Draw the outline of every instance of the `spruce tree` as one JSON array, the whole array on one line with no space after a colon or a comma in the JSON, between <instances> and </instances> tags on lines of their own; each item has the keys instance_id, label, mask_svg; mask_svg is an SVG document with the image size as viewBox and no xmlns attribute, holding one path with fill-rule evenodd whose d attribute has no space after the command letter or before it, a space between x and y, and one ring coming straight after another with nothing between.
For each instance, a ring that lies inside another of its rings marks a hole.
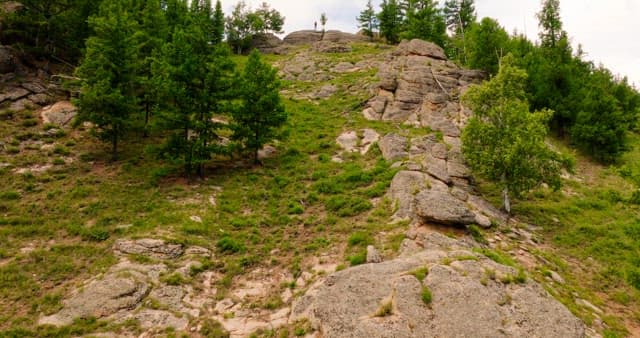
<instances>
[{"instance_id":1,"label":"spruce tree","mask_svg":"<svg viewBox=\"0 0 640 338\"><path fill-rule=\"evenodd\" d=\"M287 121L287 114L279 96L280 84L276 69L261 61L260 53L255 50L250 53L245 69L239 77L238 87L240 103L233 111L233 139L241 142L244 148L251 152L254 162L258 163L258 152L265 144L278 136L277 129Z\"/></svg>"},{"instance_id":2,"label":"spruce tree","mask_svg":"<svg viewBox=\"0 0 640 338\"><path fill-rule=\"evenodd\" d=\"M464 33L476 20L476 14L474 0L447 0L443 10L446 20L447 27L452 31L454 35L464 34Z\"/></svg>"},{"instance_id":3,"label":"spruce tree","mask_svg":"<svg viewBox=\"0 0 640 338\"><path fill-rule=\"evenodd\" d=\"M566 34L562 28L562 22L560 16L560 0L544 0L541 11L537 15L539 21L539 25L541 30L539 34L542 46L545 47L555 48L557 44Z\"/></svg>"},{"instance_id":4,"label":"spruce tree","mask_svg":"<svg viewBox=\"0 0 640 338\"><path fill-rule=\"evenodd\" d=\"M357 18L356 18L359 24L358 28L362 29L363 33L371 39L373 39L374 34L375 30L379 27L378 19L374 10L371 0L369 0L366 7L360 14Z\"/></svg>"},{"instance_id":5,"label":"spruce tree","mask_svg":"<svg viewBox=\"0 0 640 338\"><path fill-rule=\"evenodd\" d=\"M134 35L137 30L137 23L127 9L131 7L131 2L127 0L103 1L100 7L98 15L90 18L89 24L96 34L87 40L85 56L76 71L77 76L82 78L82 90L77 102L79 109L78 122L87 121L92 123L96 126L94 130L100 139L111 142L112 161L117 159L119 141L130 130L132 123L131 115L136 111L136 97L134 91L136 62L137 58Z\"/></svg>"},{"instance_id":6,"label":"spruce tree","mask_svg":"<svg viewBox=\"0 0 640 338\"><path fill-rule=\"evenodd\" d=\"M502 56L508 53L508 49L509 37L506 31L500 26L498 22L490 18L483 18L479 24L472 25L467 34L467 66L471 68L484 70L493 75L497 73L499 68L499 62Z\"/></svg>"}]
</instances>

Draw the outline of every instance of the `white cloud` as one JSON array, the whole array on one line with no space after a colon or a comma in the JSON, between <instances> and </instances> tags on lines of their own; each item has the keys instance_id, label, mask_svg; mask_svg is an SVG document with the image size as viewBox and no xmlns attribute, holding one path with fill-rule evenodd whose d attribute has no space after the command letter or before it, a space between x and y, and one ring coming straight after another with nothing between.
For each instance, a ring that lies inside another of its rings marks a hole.
<instances>
[{"instance_id":1,"label":"white cloud","mask_svg":"<svg viewBox=\"0 0 640 338\"><path fill-rule=\"evenodd\" d=\"M564 25L575 46L580 42L588 58L597 64L602 63L616 74L626 75L640 87L640 40L635 36L640 30L640 0L561 0L561 13ZM296 0L272 0L267 2L285 16L285 33L303 29L313 29L314 22L318 21L321 13L325 11L328 17L327 29L336 29L351 32L358 31L356 17L366 4L368 0L318 0L314 1ZM479 18L487 16L497 19L510 33L516 30L527 34L532 40L537 38L538 26L535 14L541 7L541 0L475 0ZM223 6L228 14L236 1L223 0ZM257 7L263 0L247 0L253 7ZM373 0L374 7L379 11L380 0Z\"/></svg>"}]
</instances>

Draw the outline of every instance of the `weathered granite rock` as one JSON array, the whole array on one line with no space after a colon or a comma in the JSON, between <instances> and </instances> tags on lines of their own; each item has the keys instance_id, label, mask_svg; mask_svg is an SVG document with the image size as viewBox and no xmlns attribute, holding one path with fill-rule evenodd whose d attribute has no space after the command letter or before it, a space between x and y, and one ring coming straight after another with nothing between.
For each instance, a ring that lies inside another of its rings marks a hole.
<instances>
[{"instance_id":1,"label":"weathered granite rock","mask_svg":"<svg viewBox=\"0 0 640 338\"><path fill-rule=\"evenodd\" d=\"M322 285L310 290L293 304L290 320L308 318L314 327L325 337L552 337L584 337L585 326L561 304L555 300L539 285L530 279L522 283L504 284L498 279L502 276L515 275L516 271L472 252L467 244L435 233L423 237L425 249L415 254L376 264L367 264L347 269L328 276ZM410 273L426 266L429 272L424 281L420 281ZM428 288L433 296L428 306L421 300L422 288ZM391 307L390 313L376 315L381 307L389 303ZM477 256L477 260L456 261L456 257ZM495 271L496 279L486 278L486 270ZM442 263L445 258L451 263L447 265Z\"/></svg>"},{"instance_id":2,"label":"weathered granite rock","mask_svg":"<svg viewBox=\"0 0 640 338\"><path fill-rule=\"evenodd\" d=\"M407 138L394 133L389 134L381 138L378 144L380 149L382 153L383 158L388 161L393 161L405 158L409 155L408 151L409 146Z\"/></svg>"},{"instance_id":3,"label":"weathered granite rock","mask_svg":"<svg viewBox=\"0 0 640 338\"><path fill-rule=\"evenodd\" d=\"M423 190L416 195L415 200L415 209L416 215L420 217L425 221L448 225L466 225L475 223L476 217L474 213L467 207L466 203L452 196L449 192L428 190Z\"/></svg>"},{"instance_id":4,"label":"weathered granite rock","mask_svg":"<svg viewBox=\"0 0 640 338\"><path fill-rule=\"evenodd\" d=\"M280 48L284 42L280 38L273 34L269 33L261 34L256 34L252 36L251 41L251 49L258 49L262 53L278 53L282 50Z\"/></svg>"},{"instance_id":5,"label":"weathered granite rock","mask_svg":"<svg viewBox=\"0 0 640 338\"><path fill-rule=\"evenodd\" d=\"M77 318L87 318L91 317L102 318L113 314L121 310L132 309L136 307L147 294L149 289L148 284L133 277L122 277L115 275L110 275L101 280L95 280L91 282L78 292L68 299L63 301L64 306L61 311L53 315L41 318L38 324L65 325L69 325Z\"/></svg>"},{"instance_id":6,"label":"weathered granite rock","mask_svg":"<svg viewBox=\"0 0 640 338\"><path fill-rule=\"evenodd\" d=\"M345 43L341 43L323 40L313 43L312 50L319 53L348 53L352 51L351 46Z\"/></svg>"},{"instance_id":7,"label":"weathered granite rock","mask_svg":"<svg viewBox=\"0 0 640 338\"><path fill-rule=\"evenodd\" d=\"M184 251L182 244L171 244L159 239L147 239L131 240L119 239L114 245L114 251L126 254L138 254L160 259L174 259L182 255Z\"/></svg>"},{"instance_id":8,"label":"weathered granite rock","mask_svg":"<svg viewBox=\"0 0 640 338\"><path fill-rule=\"evenodd\" d=\"M318 41L322 40L322 32L318 31L310 30L300 30L302 31L297 31L290 33L284 37L283 42L288 44L295 45L311 44Z\"/></svg>"}]
</instances>

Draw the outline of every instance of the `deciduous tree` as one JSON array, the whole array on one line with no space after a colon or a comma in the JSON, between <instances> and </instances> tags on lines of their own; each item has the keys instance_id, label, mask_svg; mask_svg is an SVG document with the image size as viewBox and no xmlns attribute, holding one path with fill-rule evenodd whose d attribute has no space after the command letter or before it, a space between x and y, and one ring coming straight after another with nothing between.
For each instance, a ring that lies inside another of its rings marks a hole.
<instances>
[{"instance_id":1,"label":"deciduous tree","mask_svg":"<svg viewBox=\"0 0 640 338\"><path fill-rule=\"evenodd\" d=\"M509 214L511 210L510 195L518 196L544 182L556 190L561 184L560 173L563 168L569 168L571 163L567 158L549 148L544 140L548 132L547 123L553 113L548 110L530 112L524 88L526 81L526 72L514 66L512 55L503 58L498 74L483 85L471 87L462 99L475 112L462 134L464 156L471 168L479 174L495 182L502 188L504 208Z\"/></svg>"}]
</instances>

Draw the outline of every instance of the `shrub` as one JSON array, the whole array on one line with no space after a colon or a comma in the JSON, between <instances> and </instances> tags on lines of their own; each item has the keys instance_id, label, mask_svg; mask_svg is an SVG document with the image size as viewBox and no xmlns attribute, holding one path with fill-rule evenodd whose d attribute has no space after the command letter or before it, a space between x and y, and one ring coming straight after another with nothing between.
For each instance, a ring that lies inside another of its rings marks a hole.
<instances>
[{"instance_id":1,"label":"shrub","mask_svg":"<svg viewBox=\"0 0 640 338\"><path fill-rule=\"evenodd\" d=\"M222 238L216 243L216 246L221 252L226 253L233 253L244 252L246 248L245 248L244 244L241 243L234 239L230 237L227 236Z\"/></svg>"},{"instance_id":2,"label":"shrub","mask_svg":"<svg viewBox=\"0 0 640 338\"><path fill-rule=\"evenodd\" d=\"M366 252L362 252L348 257L351 267L352 266L364 264L366 261Z\"/></svg>"},{"instance_id":3,"label":"shrub","mask_svg":"<svg viewBox=\"0 0 640 338\"><path fill-rule=\"evenodd\" d=\"M335 212L338 216L343 217L348 217L357 215L365 211L370 210L373 206L369 201L361 198L356 197L352 197L342 195L329 198L325 203L325 207L329 210Z\"/></svg>"},{"instance_id":4,"label":"shrub","mask_svg":"<svg viewBox=\"0 0 640 338\"><path fill-rule=\"evenodd\" d=\"M14 191L6 191L4 192L0 192L0 199L5 200L16 200L20 199L20 195L18 192Z\"/></svg>"},{"instance_id":5,"label":"shrub","mask_svg":"<svg viewBox=\"0 0 640 338\"><path fill-rule=\"evenodd\" d=\"M352 234L351 235L348 240L348 245L351 247L359 245L361 245L365 246L371 243L372 243L372 239L370 235L365 232L359 231Z\"/></svg>"}]
</instances>

